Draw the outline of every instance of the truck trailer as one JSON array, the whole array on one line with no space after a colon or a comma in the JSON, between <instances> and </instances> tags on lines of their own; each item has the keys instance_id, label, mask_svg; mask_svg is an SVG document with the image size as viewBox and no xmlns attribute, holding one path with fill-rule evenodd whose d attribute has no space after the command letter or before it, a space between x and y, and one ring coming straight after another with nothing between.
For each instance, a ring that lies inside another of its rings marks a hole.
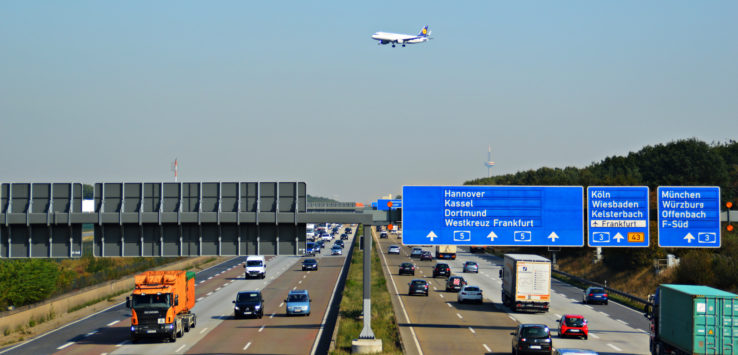
<instances>
[{"instance_id":1,"label":"truck trailer","mask_svg":"<svg viewBox=\"0 0 738 355\"><path fill-rule=\"evenodd\" d=\"M738 295L706 286L665 284L659 286L654 294L648 298L652 306L647 306L645 316L651 320L650 333L650 354L671 354L675 355L694 354L738 354L738 321Z\"/></svg>"},{"instance_id":2,"label":"truck trailer","mask_svg":"<svg viewBox=\"0 0 738 355\"><path fill-rule=\"evenodd\" d=\"M439 259L449 259L454 260L456 259L456 255L457 249L456 245L437 245L436 248L436 258Z\"/></svg>"},{"instance_id":3,"label":"truck trailer","mask_svg":"<svg viewBox=\"0 0 738 355\"><path fill-rule=\"evenodd\" d=\"M521 254L504 254L504 260L503 267L500 271L500 276L502 279L502 301L504 305L515 311L520 311L527 310L531 311L548 312L549 308L551 283L551 264L550 260L537 255Z\"/></svg>"},{"instance_id":4,"label":"truck trailer","mask_svg":"<svg viewBox=\"0 0 738 355\"><path fill-rule=\"evenodd\" d=\"M195 304L195 272L187 271L147 271L135 276L135 287L131 296L126 298L126 306L131 309L131 325L130 332L131 342L135 342L139 339L144 337L163 338L172 342L196 326L196 315L191 311Z\"/></svg>"}]
</instances>

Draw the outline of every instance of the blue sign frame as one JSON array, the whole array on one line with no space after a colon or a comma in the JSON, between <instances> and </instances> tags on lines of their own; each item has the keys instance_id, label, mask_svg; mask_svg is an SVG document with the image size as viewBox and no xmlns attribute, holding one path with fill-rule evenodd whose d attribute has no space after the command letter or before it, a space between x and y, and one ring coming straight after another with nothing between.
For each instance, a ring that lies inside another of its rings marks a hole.
<instances>
[{"instance_id":1,"label":"blue sign frame","mask_svg":"<svg viewBox=\"0 0 738 355\"><path fill-rule=\"evenodd\" d=\"M588 208L587 212L588 242L589 247L649 247L649 227L650 223L649 210L649 188L645 186L588 186L587 191L587 198Z\"/></svg>"},{"instance_id":2,"label":"blue sign frame","mask_svg":"<svg viewBox=\"0 0 738 355\"><path fill-rule=\"evenodd\" d=\"M720 195L720 188L716 186L708 187L676 186L661 186L657 188L659 247L714 248L721 248Z\"/></svg>"},{"instance_id":3,"label":"blue sign frame","mask_svg":"<svg viewBox=\"0 0 738 355\"><path fill-rule=\"evenodd\" d=\"M403 209L402 220L404 245L475 245L529 247L553 246L558 247L584 247L584 191L582 186L403 186Z\"/></svg>"}]
</instances>

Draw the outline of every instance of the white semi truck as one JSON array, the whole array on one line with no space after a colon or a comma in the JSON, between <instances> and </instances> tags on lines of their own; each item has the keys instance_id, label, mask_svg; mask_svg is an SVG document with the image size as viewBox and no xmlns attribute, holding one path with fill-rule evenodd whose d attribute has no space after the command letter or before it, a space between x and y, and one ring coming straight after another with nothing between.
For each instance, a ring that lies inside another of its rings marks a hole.
<instances>
[{"instance_id":1,"label":"white semi truck","mask_svg":"<svg viewBox=\"0 0 738 355\"><path fill-rule=\"evenodd\" d=\"M505 254L503 268L500 272L500 276L502 279L502 303L514 311L522 311L526 310L533 311L548 312L549 308L551 284L551 264L550 260L537 255L527 254Z\"/></svg>"}]
</instances>

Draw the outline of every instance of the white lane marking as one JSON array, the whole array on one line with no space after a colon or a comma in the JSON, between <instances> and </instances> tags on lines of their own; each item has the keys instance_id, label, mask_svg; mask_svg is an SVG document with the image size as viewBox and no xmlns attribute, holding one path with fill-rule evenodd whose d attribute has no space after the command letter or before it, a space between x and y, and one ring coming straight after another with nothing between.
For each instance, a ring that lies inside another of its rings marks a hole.
<instances>
[{"instance_id":1,"label":"white lane marking","mask_svg":"<svg viewBox=\"0 0 738 355\"><path fill-rule=\"evenodd\" d=\"M293 290L296 290L297 286L295 286L294 288L293 286Z\"/></svg>"},{"instance_id":2,"label":"white lane marking","mask_svg":"<svg viewBox=\"0 0 738 355\"><path fill-rule=\"evenodd\" d=\"M471 332L474 334L477 333L475 331L472 327L468 327L468 328L470 331Z\"/></svg>"},{"instance_id":3,"label":"white lane marking","mask_svg":"<svg viewBox=\"0 0 738 355\"><path fill-rule=\"evenodd\" d=\"M281 302L279 306L280 307L282 307L284 304L284 302Z\"/></svg>"},{"instance_id":4,"label":"white lane marking","mask_svg":"<svg viewBox=\"0 0 738 355\"><path fill-rule=\"evenodd\" d=\"M561 318L561 315L559 314L555 314L556 319L557 318Z\"/></svg>"},{"instance_id":5,"label":"white lane marking","mask_svg":"<svg viewBox=\"0 0 738 355\"><path fill-rule=\"evenodd\" d=\"M402 297L399 297L399 293L393 276L389 268L389 264L388 264L385 256L383 253L379 253L382 257L384 264L393 286L395 293L398 297L397 298L401 307L404 316L407 323L410 323L410 320L403 302ZM420 346L418 339L414 330L414 327L410 326L409 329L411 333L413 340L420 355L423 355L423 352ZM376 242L376 238L373 231L372 233L372 237ZM412 260L411 258L408 259Z\"/></svg>"},{"instance_id":6,"label":"white lane marking","mask_svg":"<svg viewBox=\"0 0 738 355\"><path fill-rule=\"evenodd\" d=\"M175 352L176 353L180 351L187 346L185 345L187 344L183 344L182 346L178 348Z\"/></svg>"},{"instance_id":7,"label":"white lane marking","mask_svg":"<svg viewBox=\"0 0 738 355\"><path fill-rule=\"evenodd\" d=\"M452 307L450 303L446 303L449 308L453 308Z\"/></svg>"},{"instance_id":8,"label":"white lane marking","mask_svg":"<svg viewBox=\"0 0 738 355\"><path fill-rule=\"evenodd\" d=\"M200 332L200 334L202 334L209 328L205 327L207 328L203 328Z\"/></svg>"},{"instance_id":9,"label":"white lane marking","mask_svg":"<svg viewBox=\"0 0 738 355\"><path fill-rule=\"evenodd\" d=\"M92 331L86 334L85 337L87 337L95 334L99 331L95 330L93 331Z\"/></svg>"},{"instance_id":10,"label":"white lane marking","mask_svg":"<svg viewBox=\"0 0 738 355\"><path fill-rule=\"evenodd\" d=\"M461 319L463 319L463 317L458 313L456 313L457 317Z\"/></svg>"},{"instance_id":11,"label":"white lane marking","mask_svg":"<svg viewBox=\"0 0 738 355\"><path fill-rule=\"evenodd\" d=\"M269 318L271 319L272 318L276 315L275 314L274 312L273 314L271 314Z\"/></svg>"},{"instance_id":12,"label":"white lane marking","mask_svg":"<svg viewBox=\"0 0 738 355\"><path fill-rule=\"evenodd\" d=\"M113 321L107 324L108 327L112 326L118 323L121 320L116 320L114 321Z\"/></svg>"},{"instance_id":13,"label":"white lane marking","mask_svg":"<svg viewBox=\"0 0 738 355\"><path fill-rule=\"evenodd\" d=\"M126 340L120 343L116 344L116 347L121 347L125 345L130 343L130 340Z\"/></svg>"},{"instance_id":14,"label":"white lane marking","mask_svg":"<svg viewBox=\"0 0 738 355\"><path fill-rule=\"evenodd\" d=\"M208 280L209 280L213 278L212 276L207 279Z\"/></svg>"},{"instance_id":15,"label":"white lane marking","mask_svg":"<svg viewBox=\"0 0 738 355\"><path fill-rule=\"evenodd\" d=\"M492 350L485 344L483 344L484 349L485 347L486 352L492 352Z\"/></svg>"},{"instance_id":16,"label":"white lane marking","mask_svg":"<svg viewBox=\"0 0 738 355\"><path fill-rule=\"evenodd\" d=\"M617 321L623 324L628 325L628 323L622 320L618 319L617 320Z\"/></svg>"},{"instance_id":17,"label":"white lane marking","mask_svg":"<svg viewBox=\"0 0 738 355\"><path fill-rule=\"evenodd\" d=\"M437 290L437 287L435 286L432 287L434 288L432 289Z\"/></svg>"},{"instance_id":18,"label":"white lane marking","mask_svg":"<svg viewBox=\"0 0 738 355\"><path fill-rule=\"evenodd\" d=\"M197 284L201 284L205 282L204 279L203 281L201 281Z\"/></svg>"},{"instance_id":19,"label":"white lane marking","mask_svg":"<svg viewBox=\"0 0 738 355\"><path fill-rule=\"evenodd\" d=\"M197 302L199 302L203 300L204 298L205 297L201 297L197 299Z\"/></svg>"},{"instance_id":20,"label":"white lane marking","mask_svg":"<svg viewBox=\"0 0 738 355\"><path fill-rule=\"evenodd\" d=\"M589 333L589 336L595 339L599 339L599 336L595 335L597 334Z\"/></svg>"},{"instance_id":21,"label":"white lane marking","mask_svg":"<svg viewBox=\"0 0 738 355\"><path fill-rule=\"evenodd\" d=\"M516 318L512 317L514 316L508 315L509 318L514 321L517 322Z\"/></svg>"},{"instance_id":22,"label":"white lane marking","mask_svg":"<svg viewBox=\"0 0 738 355\"><path fill-rule=\"evenodd\" d=\"M74 344L76 343L74 342L69 342L65 344L58 347L57 350L61 350L65 348Z\"/></svg>"},{"instance_id":23,"label":"white lane marking","mask_svg":"<svg viewBox=\"0 0 738 355\"><path fill-rule=\"evenodd\" d=\"M262 325L258 331L258 332L262 332L264 330L265 326L266 325Z\"/></svg>"},{"instance_id":24,"label":"white lane marking","mask_svg":"<svg viewBox=\"0 0 738 355\"><path fill-rule=\"evenodd\" d=\"M301 280L297 283L300 284L302 283L302 280Z\"/></svg>"},{"instance_id":25,"label":"white lane marking","mask_svg":"<svg viewBox=\"0 0 738 355\"><path fill-rule=\"evenodd\" d=\"M215 289L215 293L216 292L222 289L222 287L219 287Z\"/></svg>"},{"instance_id":26,"label":"white lane marking","mask_svg":"<svg viewBox=\"0 0 738 355\"><path fill-rule=\"evenodd\" d=\"M244 347L243 349L244 351L248 349L248 348L251 344L251 342L248 342Z\"/></svg>"},{"instance_id":27,"label":"white lane marking","mask_svg":"<svg viewBox=\"0 0 738 355\"><path fill-rule=\"evenodd\" d=\"M443 298L444 298L444 295L443 294L439 294L440 297Z\"/></svg>"},{"instance_id":28,"label":"white lane marking","mask_svg":"<svg viewBox=\"0 0 738 355\"><path fill-rule=\"evenodd\" d=\"M617 351L621 351L623 350L614 345L609 343L607 343L607 345Z\"/></svg>"},{"instance_id":29,"label":"white lane marking","mask_svg":"<svg viewBox=\"0 0 738 355\"><path fill-rule=\"evenodd\" d=\"M212 292L209 292L205 295L208 296L212 295L212 293L214 292L210 291Z\"/></svg>"},{"instance_id":30,"label":"white lane marking","mask_svg":"<svg viewBox=\"0 0 738 355\"><path fill-rule=\"evenodd\" d=\"M303 279L305 279L307 275L303 275ZM309 273L309 272L308 271L308 273Z\"/></svg>"},{"instance_id":31,"label":"white lane marking","mask_svg":"<svg viewBox=\"0 0 738 355\"><path fill-rule=\"evenodd\" d=\"M225 283L221 286L224 287L228 286L228 283Z\"/></svg>"}]
</instances>

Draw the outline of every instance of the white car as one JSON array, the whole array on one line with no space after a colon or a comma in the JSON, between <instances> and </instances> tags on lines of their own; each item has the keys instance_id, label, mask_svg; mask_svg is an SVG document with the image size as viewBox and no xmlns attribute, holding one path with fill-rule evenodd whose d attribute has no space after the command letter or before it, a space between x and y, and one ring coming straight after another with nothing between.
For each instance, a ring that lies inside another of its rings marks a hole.
<instances>
[{"instance_id":1,"label":"white car","mask_svg":"<svg viewBox=\"0 0 738 355\"><path fill-rule=\"evenodd\" d=\"M397 245L392 245L390 246L389 247L387 253L390 254L400 254L400 247Z\"/></svg>"},{"instance_id":2,"label":"white car","mask_svg":"<svg viewBox=\"0 0 738 355\"><path fill-rule=\"evenodd\" d=\"M322 235L321 233L321 238L322 240L326 240L328 241L332 240L332 236L331 235L327 233L323 233Z\"/></svg>"},{"instance_id":3,"label":"white car","mask_svg":"<svg viewBox=\"0 0 738 355\"><path fill-rule=\"evenodd\" d=\"M342 248L341 248L338 246L333 246L331 250L331 255L342 255Z\"/></svg>"},{"instance_id":4,"label":"white car","mask_svg":"<svg viewBox=\"0 0 738 355\"><path fill-rule=\"evenodd\" d=\"M462 287L458 294L458 298L457 299L458 303L473 302L483 303L483 291L477 286L471 286L467 285L467 286Z\"/></svg>"}]
</instances>

